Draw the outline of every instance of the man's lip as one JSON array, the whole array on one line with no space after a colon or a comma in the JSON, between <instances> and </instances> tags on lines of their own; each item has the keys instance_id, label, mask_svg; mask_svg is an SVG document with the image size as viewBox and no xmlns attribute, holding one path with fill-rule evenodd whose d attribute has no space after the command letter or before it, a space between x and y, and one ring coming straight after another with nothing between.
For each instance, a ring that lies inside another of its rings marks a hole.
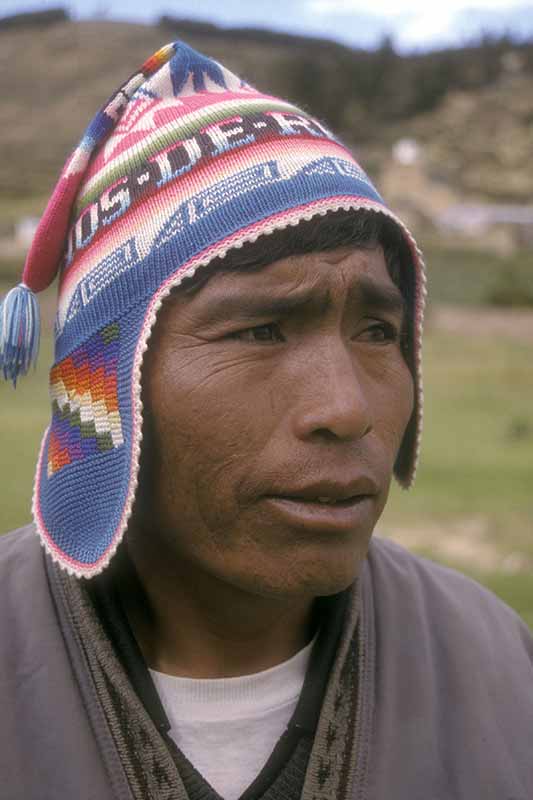
<instances>
[{"instance_id":1,"label":"man's lip","mask_svg":"<svg viewBox=\"0 0 533 800\"><path fill-rule=\"evenodd\" d=\"M268 496L263 499L276 515L292 527L301 528L316 533L352 533L363 526L365 527L372 522L374 515L373 499L375 495L365 494L360 494L348 499L332 503L321 503L315 500L307 500L302 498L281 496Z\"/></svg>"},{"instance_id":2,"label":"man's lip","mask_svg":"<svg viewBox=\"0 0 533 800\"><path fill-rule=\"evenodd\" d=\"M270 492L267 496L295 501L314 502L320 499L328 499L335 503L339 503L354 500L362 496L376 495L379 491L379 486L370 476L360 476L349 481L325 479L303 485Z\"/></svg>"}]
</instances>

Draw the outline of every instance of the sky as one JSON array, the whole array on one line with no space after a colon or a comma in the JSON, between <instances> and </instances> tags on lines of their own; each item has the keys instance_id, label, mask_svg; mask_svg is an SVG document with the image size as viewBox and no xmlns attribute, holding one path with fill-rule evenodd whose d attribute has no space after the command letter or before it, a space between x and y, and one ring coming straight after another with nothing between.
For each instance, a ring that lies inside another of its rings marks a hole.
<instances>
[{"instance_id":1,"label":"sky","mask_svg":"<svg viewBox=\"0 0 533 800\"><path fill-rule=\"evenodd\" d=\"M404 51L423 50L470 41L484 32L501 33L508 31L519 38L533 37L533 0L441 0L437 3L426 0L331 0L269 0L265 2L244 0L153 0L149 3L144 0L65 0L64 4L75 18L102 16L112 19L150 22L165 14L177 17L203 20L226 26L255 26L301 34L325 36L355 47L376 47L386 34L391 36L397 48ZM61 0L0 0L0 16L26 11L61 6ZM111 5L112 12L105 10Z\"/></svg>"}]
</instances>

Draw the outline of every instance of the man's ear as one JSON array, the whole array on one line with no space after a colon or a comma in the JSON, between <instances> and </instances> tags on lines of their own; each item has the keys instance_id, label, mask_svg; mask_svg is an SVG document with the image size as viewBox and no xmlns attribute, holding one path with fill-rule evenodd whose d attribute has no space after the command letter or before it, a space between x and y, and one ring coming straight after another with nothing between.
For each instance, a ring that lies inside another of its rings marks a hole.
<instances>
[{"instance_id":1,"label":"man's ear","mask_svg":"<svg viewBox=\"0 0 533 800\"><path fill-rule=\"evenodd\" d=\"M399 483L405 488L409 488L408 482L413 466L413 460L415 456L416 438L417 415L416 400L412 414L407 426L395 461L394 470L394 474Z\"/></svg>"}]
</instances>

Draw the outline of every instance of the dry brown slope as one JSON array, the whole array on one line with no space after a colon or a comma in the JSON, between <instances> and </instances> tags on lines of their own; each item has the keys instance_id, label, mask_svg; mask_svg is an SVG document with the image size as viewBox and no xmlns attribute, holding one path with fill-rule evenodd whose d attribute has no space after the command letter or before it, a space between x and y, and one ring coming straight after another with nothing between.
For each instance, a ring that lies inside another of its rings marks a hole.
<instances>
[{"instance_id":1,"label":"dry brown slope","mask_svg":"<svg viewBox=\"0 0 533 800\"><path fill-rule=\"evenodd\" d=\"M498 202L533 203L533 75L507 75L493 85L474 92L451 92L433 112L418 116L409 127L411 134L426 144L428 168L434 175L451 184L467 195L480 195Z\"/></svg>"},{"instance_id":2,"label":"dry brown slope","mask_svg":"<svg viewBox=\"0 0 533 800\"><path fill-rule=\"evenodd\" d=\"M150 55L173 37L172 33L156 27L105 21L88 21L59 24L43 30L19 30L1 34L0 40L0 91L1 105L0 146L0 201L47 194L68 152L76 145L85 126L114 89ZM223 41L192 36L187 38L191 45L213 56L258 85L262 83L276 54L281 57L287 52L287 45L273 48L271 44L232 42L230 37Z\"/></svg>"}]
</instances>

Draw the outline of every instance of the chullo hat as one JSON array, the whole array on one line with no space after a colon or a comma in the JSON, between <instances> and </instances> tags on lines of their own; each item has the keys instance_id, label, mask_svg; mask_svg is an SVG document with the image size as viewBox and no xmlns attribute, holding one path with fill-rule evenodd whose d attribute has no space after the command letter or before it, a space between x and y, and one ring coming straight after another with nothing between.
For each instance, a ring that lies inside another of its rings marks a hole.
<instances>
[{"instance_id":1,"label":"chullo hat","mask_svg":"<svg viewBox=\"0 0 533 800\"><path fill-rule=\"evenodd\" d=\"M136 492L142 431L141 364L157 313L165 296L185 278L234 248L291 225L339 210L369 209L395 220L407 245L414 284L411 334L416 392L415 409L395 467L395 477L405 489L412 483L417 463L422 417L421 338L425 293L424 267L413 237L390 210L346 147L323 124L289 103L256 90L216 62L178 41L159 50L113 94L89 125L81 141L67 161L42 218L26 261L22 283L5 297L0 314L0 364L6 378L16 381L36 356L38 345L38 309L34 294L48 287L59 272L58 307L55 328L55 360L50 375L52 422L43 437L35 481L33 513L42 542L53 558L74 575L90 577L106 567L125 533Z\"/></svg>"}]
</instances>

